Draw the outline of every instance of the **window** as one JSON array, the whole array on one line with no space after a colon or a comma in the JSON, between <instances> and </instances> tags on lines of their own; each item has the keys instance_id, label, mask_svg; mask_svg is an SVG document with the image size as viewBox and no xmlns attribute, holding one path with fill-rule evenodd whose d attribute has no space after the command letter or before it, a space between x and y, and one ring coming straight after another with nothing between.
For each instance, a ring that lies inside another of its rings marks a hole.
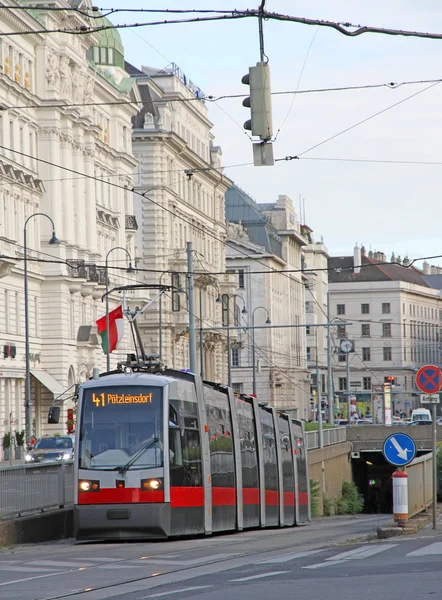
<instances>
[{"instance_id":1,"label":"window","mask_svg":"<svg viewBox=\"0 0 442 600\"><path fill-rule=\"evenodd\" d=\"M346 326L344 325L338 325L337 328L337 333L339 338L346 338Z\"/></svg>"},{"instance_id":2,"label":"window","mask_svg":"<svg viewBox=\"0 0 442 600\"><path fill-rule=\"evenodd\" d=\"M339 378L339 391L346 391L346 385L347 379L345 378Z\"/></svg>"},{"instance_id":3,"label":"window","mask_svg":"<svg viewBox=\"0 0 442 600\"><path fill-rule=\"evenodd\" d=\"M391 307L390 303L382 303L382 313L385 314L389 314L391 311Z\"/></svg>"},{"instance_id":4,"label":"window","mask_svg":"<svg viewBox=\"0 0 442 600\"><path fill-rule=\"evenodd\" d=\"M239 270L238 273L238 284L240 289L244 289L244 270Z\"/></svg>"},{"instance_id":5,"label":"window","mask_svg":"<svg viewBox=\"0 0 442 600\"><path fill-rule=\"evenodd\" d=\"M345 313L345 304L338 304L337 307L337 314L340 315L344 315Z\"/></svg>"},{"instance_id":6,"label":"window","mask_svg":"<svg viewBox=\"0 0 442 600\"><path fill-rule=\"evenodd\" d=\"M371 377L363 377L363 390L371 390Z\"/></svg>"},{"instance_id":7,"label":"window","mask_svg":"<svg viewBox=\"0 0 442 600\"><path fill-rule=\"evenodd\" d=\"M222 325L226 327L227 326L229 326L229 298L228 294L223 294L222 299Z\"/></svg>"},{"instance_id":8,"label":"window","mask_svg":"<svg viewBox=\"0 0 442 600\"><path fill-rule=\"evenodd\" d=\"M362 350L362 357L363 361L370 361L371 359L371 348L363 347Z\"/></svg>"},{"instance_id":9,"label":"window","mask_svg":"<svg viewBox=\"0 0 442 600\"><path fill-rule=\"evenodd\" d=\"M311 330L310 326L307 326L306 329L306 335L310 335L311 334Z\"/></svg>"},{"instance_id":10,"label":"window","mask_svg":"<svg viewBox=\"0 0 442 600\"><path fill-rule=\"evenodd\" d=\"M232 388L234 393L238 393L239 394L243 393L243 383L232 383Z\"/></svg>"},{"instance_id":11,"label":"window","mask_svg":"<svg viewBox=\"0 0 442 600\"><path fill-rule=\"evenodd\" d=\"M382 337L391 337L391 323L383 323L382 326Z\"/></svg>"},{"instance_id":12,"label":"window","mask_svg":"<svg viewBox=\"0 0 442 600\"><path fill-rule=\"evenodd\" d=\"M234 367L239 367L239 348L235 347L234 346L231 350L231 365Z\"/></svg>"},{"instance_id":13,"label":"window","mask_svg":"<svg viewBox=\"0 0 442 600\"><path fill-rule=\"evenodd\" d=\"M9 142L10 154L11 158L14 158L14 123L11 119L9 125L10 126L9 137Z\"/></svg>"},{"instance_id":14,"label":"window","mask_svg":"<svg viewBox=\"0 0 442 600\"><path fill-rule=\"evenodd\" d=\"M344 353L339 353L338 356L338 362L346 362L346 356L348 356Z\"/></svg>"},{"instance_id":15,"label":"window","mask_svg":"<svg viewBox=\"0 0 442 600\"><path fill-rule=\"evenodd\" d=\"M180 277L178 273L173 273L172 276L172 311L176 312L180 311L180 292L179 292L181 285L180 281ZM202 318L202 315L199 316Z\"/></svg>"},{"instance_id":16,"label":"window","mask_svg":"<svg viewBox=\"0 0 442 600\"><path fill-rule=\"evenodd\" d=\"M391 361L392 359L392 348L390 347L384 347L383 350L383 360L386 361Z\"/></svg>"},{"instance_id":17,"label":"window","mask_svg":"<svg viewBox=\"0 0 442 600\"><path fill-rule=\"evenodd\" d=\"M369 314L370 312L369 308L369 304L367 303L363 303L365 304L361 304L361 313L364 314Z\"/></svg>"},{"instance_id":18,"label":"window","mask_svg":"<svg viewBox=\"0 0 442 600\"><path fill-rule=\"evenodd\" d=\"M310 361L311 359L311 348L309 347L306 348L307 354L307 361Z\"/></svg>"},{"instance_id":19,"label":"window","mask_svg":"<svg viewBox=\"0 0 442 600\"><path fill-rule=\"evenodd\" d=\"M21 333L20 328L20 296L18 292L16 292L15 295L15 333L19 334Z\"/></svg>"},{"instance_id":20,"label":"window","mask_svg":"<svg viewBox=\"0 0 442 600\"><path fill-rule=\"evenodd\" d=\"M9 334L9 316L10 312L9 299L9 294L8 290L5 290L5 314L4 312L5 318L5 332Z\"/></svg>"},{"instance_id":21,"label":"window","mask_svg":"<svg viewBox=\"0 0 442 600\"><path fill-rule=\"evenodd\" d=\"M362 337L370 337L370 324L362 324L361 327L361 333Z\"/></svg>"}]
</instances>

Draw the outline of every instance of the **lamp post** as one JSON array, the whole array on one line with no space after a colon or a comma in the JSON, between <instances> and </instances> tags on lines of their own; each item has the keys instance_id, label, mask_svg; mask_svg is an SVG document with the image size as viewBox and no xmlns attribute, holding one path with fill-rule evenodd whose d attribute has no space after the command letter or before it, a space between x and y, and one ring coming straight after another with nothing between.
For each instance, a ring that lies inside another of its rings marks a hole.
<instances>
[{"instance_id":1,"label":"lamp post","mask_svg":"<svg viewBox=\"0 0 442 600\"><path fill-rule=\"evenodd\" d=\"M230 295L226 295L223 299L224 302L227 302L227 339L228 361L228 386L231 386L231 357L230 336L230 299L239 297L243 301L244 305L242 310L242 314L247 314L246 304L244 298L236 294L232 294ZM235 317L237 312L234 312Z\"/></svg>"},{"instance_id":2,"label":"lamp post","mask_svg":"<svg viewBox=\"0 0 442 600\"><path fill-rule=\"evenodd\" d=\"M106 309L106 361L107 371L110 372L110 347L109 324L109 292L108 269L108 258L111 253L116 250L123 250L129 258L129 264L127 270L128 274L133 272L136 270L132 267L131 260L131 256L127 249L123 247L114 247L107 252L105 260L105 287Z\"/></svg>"},{"instance_id":3,"label":"lamp post","mask_svg":"<svg viewBox=\"0 0 442 600\"><path fill-rule=\"evenodd\" d=\"M255 396L256 394L256 369L255 346L255 337L254 320L255 310L262 309L266 311L267 317L266 321L266 325L270 325L271 323L270 317L267 308L261 306L257 306L252 312L252 373L253 377L252 384L252 391Z\"/></svg>"},{"instance_id":4,"label":"lamp post","mask_svg":"<svg viewBox=\"0 0 442 600\"><path fill-rule=\"evenodd\" d=\"M38 216L42 216L48 219L52 226L52 236L48 243L52 245L60 243L55 234L55 226L51 217L44 213L34 213L27 218L24 224L24 233L23 237L24 241L24 292L25 314L25 419L26 441L29 441L31 437L31 425L30 402L31 398L30 361L29 338L29 322L28 299L28 282L27 259L27 225L30 219Z\"/></svg>"},{"instance_id":5,"label":"lamp post","mask_svg":"<svg viewBox=\"0 0 442 600\"><path fill-rule=\"evenodd\" d=\"M203 327L202 304L202 287L199 287L199 298L200 320L199 336L200 346L200 375L203 380L204 377L204 361L203 338ZM208 281L207 286L212 285L217 288L218 293L218 297L217 295L216 302L218 303L222 302L221 295L220 297L218 284L212 281Z\"/></svg>"},{"instance_id":6,"label":"lamp post","mask_svg":"<svg viewBox=\"0 0 442 600\"><path fill-rule=\"evenodd\" d=\"M162 293L159 298L159 359L162 360L162 347L163 343L162 326ZM160 287L162 284L162 279L165 274L170 274L173 276L178 276L179 282L179 287L172 285L172 294L174 290L180 293L187 293L181 286L181 280L179 276L183 274L176 271L163 271L160 276L159 281Z\"/></svg>"}]
</instances>

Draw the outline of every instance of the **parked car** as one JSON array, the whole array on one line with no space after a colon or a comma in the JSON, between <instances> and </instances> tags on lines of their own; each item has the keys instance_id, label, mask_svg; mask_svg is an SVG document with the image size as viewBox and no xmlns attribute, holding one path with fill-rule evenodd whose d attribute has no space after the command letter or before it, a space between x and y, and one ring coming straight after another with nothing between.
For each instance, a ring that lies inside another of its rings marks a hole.
<instances>
[{"instance_id":1,"label":"parked car","mask_svg":"<svg viewBox=\"0 0 442 600\"><path fill-rule=\"evenodd\" d=\"M42 463L57 462L65 460L72 460L74 453L74 446L72 438L69 436L46 436L39 439L32 450L28 451L25 457L25 462L29 464L34 463Z\"/></svg>"}]
</instances>

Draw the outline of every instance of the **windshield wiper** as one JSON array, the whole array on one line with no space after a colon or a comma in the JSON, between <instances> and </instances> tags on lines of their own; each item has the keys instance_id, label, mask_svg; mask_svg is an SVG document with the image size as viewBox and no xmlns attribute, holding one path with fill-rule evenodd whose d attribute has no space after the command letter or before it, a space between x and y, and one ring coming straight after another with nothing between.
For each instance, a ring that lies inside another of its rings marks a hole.
<instances>
[{"instance_id":1,"label":"windshield wiper","mask_svg":"<svg viewBox=\"0 0 442 600\"><path fill-rule=\"evenodd\" d=\"M154 445L159 442L160 442L160 438L154 438L153 442L149 442L144 446L133 456L130 459L124 466L119 469L119 474L124 475L129 469L138 459L142 454Z\"/></svg>"}]
</instances>

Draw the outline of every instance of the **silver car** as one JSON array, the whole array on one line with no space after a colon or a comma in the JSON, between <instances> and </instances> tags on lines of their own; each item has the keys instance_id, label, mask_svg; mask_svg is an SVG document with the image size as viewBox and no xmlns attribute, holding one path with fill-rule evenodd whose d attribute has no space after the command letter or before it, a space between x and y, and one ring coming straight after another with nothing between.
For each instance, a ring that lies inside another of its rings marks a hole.
<instances>
[{"instance_id":1,"label":"silver car","mask_svg":"<svg viewBox=\"0 0 442 600\"><path fill-rule=\"evenodd\" d=\"M73 459L74 450L73 439L69 436L55 436L51 437L47 436L39 439L34 448L27 453L25 457L26 463L30 464L39 463L58 462Z\"/></svg>"}]
</instances>

